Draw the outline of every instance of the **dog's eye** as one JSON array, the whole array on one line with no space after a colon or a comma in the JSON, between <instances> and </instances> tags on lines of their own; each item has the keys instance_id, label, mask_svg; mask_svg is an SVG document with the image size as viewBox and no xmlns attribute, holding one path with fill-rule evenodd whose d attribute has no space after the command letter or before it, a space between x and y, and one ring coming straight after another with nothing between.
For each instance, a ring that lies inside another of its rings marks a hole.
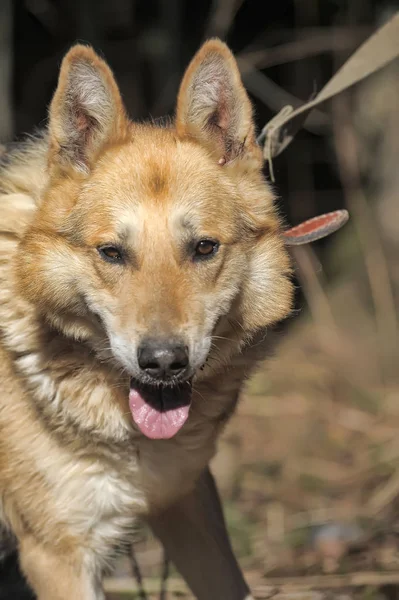
<instances>
[{"instance_id":1,"label":"dog's eye","mask_svg":"<svg viewBox=\"0 0 399 600\"><path fill-rule=\"evenodd\" d=\"M219 243L215 241L206 239L199 241L195 249L195 258L198 259L205 258L209 257L217 252L219 247Z\"/></svg>"},{"instance_id":2,"label":"dog's eye","mask_svg":"<svg viewBox=\"0 0 399 600\"><path fill-rule=\"evenodd\" d=\"M98 248L97 249L101 257L108 262L115 263L119 263L123 262L123 255L120 249L114 246L110 245L106 245Z\"/></svg>"}]
</instances>

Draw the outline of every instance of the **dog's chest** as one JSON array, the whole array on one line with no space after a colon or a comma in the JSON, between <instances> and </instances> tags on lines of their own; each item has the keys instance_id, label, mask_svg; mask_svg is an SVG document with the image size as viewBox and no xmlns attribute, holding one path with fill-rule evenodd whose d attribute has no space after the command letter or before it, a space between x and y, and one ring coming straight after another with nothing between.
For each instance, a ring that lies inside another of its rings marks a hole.
<instances>
[{"instance_id":1,"label":"dog's chest","mask_svg":"<svg viewBox=\"0 0 399 600\"><path fill-rule=\"evenodd\" d=\"M146 501L140 485L137 463L135 459L130 460L122 459L114 465L97 458L75 458L75 461L69 461L46 474L51 480L54 496L54 500L57 517L68 522L73 533L79 536L83 536L85 540L93 549L112 546L132 531L136 517L146 511Z\"/></svg>"}]
</instances>

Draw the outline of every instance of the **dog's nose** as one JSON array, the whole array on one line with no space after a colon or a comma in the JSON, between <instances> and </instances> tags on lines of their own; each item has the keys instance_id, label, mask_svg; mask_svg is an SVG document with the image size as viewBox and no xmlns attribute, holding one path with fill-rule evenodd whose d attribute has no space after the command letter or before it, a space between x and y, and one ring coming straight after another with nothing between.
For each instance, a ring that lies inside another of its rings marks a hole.
<instances>
[{"instance_id":1,"label":"dog's nose","mask_svg":"<svg viewBox=\"0 0 399 600\"><path fill-rule=\"evenodd\" d=\"M138 348L138 362L140 369L152 377L160 379L165 378L169 378L180 375L187 367L189 363L188 352L187 347L180 343L173 341L147 340Z\"/></svg>"}]
</instances>

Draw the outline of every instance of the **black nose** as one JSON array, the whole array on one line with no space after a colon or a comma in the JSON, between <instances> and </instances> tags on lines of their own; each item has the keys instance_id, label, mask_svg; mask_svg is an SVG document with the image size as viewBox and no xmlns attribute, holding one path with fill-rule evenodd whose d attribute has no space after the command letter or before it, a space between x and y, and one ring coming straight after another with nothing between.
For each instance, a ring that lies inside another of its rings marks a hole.
<instances>
[{"instance_id":1,"label":"black nose","mask_svg":"<svg viewBox=\"0 0 399 600\"><path fill-rule=\"evenodd\" d=\"M175 341L164 341L152 339L142 343L138 350L138 362L140 369L144 371L149 375L157 379L168 378L180 375L187 367L189 363L188 352L187 347L182 344Z\"/></svg>"}]
</instances>

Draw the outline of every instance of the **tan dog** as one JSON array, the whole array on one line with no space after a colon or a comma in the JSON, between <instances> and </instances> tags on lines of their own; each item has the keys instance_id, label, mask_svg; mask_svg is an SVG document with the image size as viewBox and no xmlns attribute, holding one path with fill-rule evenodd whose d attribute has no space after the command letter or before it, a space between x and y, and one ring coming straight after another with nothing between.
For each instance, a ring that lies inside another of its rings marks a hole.
<instances>
[{"instance_id":1,"label":"tan dog","mask_svg":"<svg viewBox=\"0 0 399 600\"><path fill-rule=\"evenodd\" d=\"M187 70L179 92L175 125L167 127L131 123L126 116L118 89L109 68L89 47L75 46L63 60L58 87L51 105L48 131L7 156L0 172L0 313L1 341L0 480L2 519L17 540L22 568L40 600L98 600L104 597L100 579L118 547L130 541L138 518L146 517L196 596L202 600L243 600L249 593L230 548L215 487L207 466L214 453L218 435L235 407L239 391L261 354L265 328L286 316L291 306L290 269L271 192L261 173L262 157L255 140L251 107L232 54L222 42L213 39L202 47Z\"/></svg>"}]
</instances>

